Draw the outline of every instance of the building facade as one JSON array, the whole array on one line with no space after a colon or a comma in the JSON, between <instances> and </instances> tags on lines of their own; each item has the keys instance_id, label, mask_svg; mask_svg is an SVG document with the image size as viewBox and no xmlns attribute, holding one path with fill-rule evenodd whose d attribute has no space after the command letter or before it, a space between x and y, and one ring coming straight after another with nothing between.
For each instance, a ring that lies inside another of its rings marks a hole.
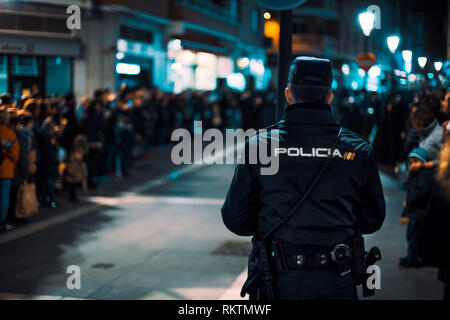
<instances>
[{"instance_id":1,"label":"building facade","mask_svg":"<svg viewBox=\"0 0 450 320\"><path fill-rule=\"evenodd\" d=\"M25 90L45 92L62 95L72 91L78 96L91 93L98 88L117 89L124 84L130 87L143 86L155 86L163 90L179 92L185 89L213 90L231 78L241 80L250 79L250 83L259 88L266 86L270 75L266 67L267 57L263 32L262 9L252 0L167 0L155 1L133 0L128 1L110 0L85 1L65 0L32 1L0 1L0 92L10 91L19 95ZM68 18L72 13L66 10L71 4L80 7L81 29L69 30L66 24Z\"/></svg>"},{"instance_id":2,"label":"building facade","mask_svg":"<svg viewBox=\"0 0 450 320\"><path fill-rule=\"evenodd\" d=\"M376 68L371 72L372 78L368 89L373 91L388 90L392 75L400 76L406 82L410 73L415 73L410 79L415 79L437 70L431 70L434 61L445 60L446 56L444 41L447 37L444 32L440 32L443 28L439 25L448 18L447 2L439 0L433 3L433 10L424 7L428 4L422 1L380 0L376 1L364 0L309 0L293 10L292 27L292 56L309 55L331 59L334 67L335 87L344 87L357 90L367 87L368 81L366 73L360 70L356 62L358 54L367 51L374 53L376 57ZM367 40L362 33L358 19L358 14L366 10L373 5L376 11L376 25ZM278 17L277 12L270 12L273 18L266 22L266 35L274 34L273 43L277 43L277 30L271 25L276 25ZM397 35L400 39L400 43L394 55L389 51L386 39L391 35ZM402 50L411 50L413 54L412 59L411 72L405 72ZM422 71L417 62L417 58L422 56L428 57L430 63ZM270 60L275 68L277 59L273 58L277 49L272 47Z\"/></svg>"}]
</instances>

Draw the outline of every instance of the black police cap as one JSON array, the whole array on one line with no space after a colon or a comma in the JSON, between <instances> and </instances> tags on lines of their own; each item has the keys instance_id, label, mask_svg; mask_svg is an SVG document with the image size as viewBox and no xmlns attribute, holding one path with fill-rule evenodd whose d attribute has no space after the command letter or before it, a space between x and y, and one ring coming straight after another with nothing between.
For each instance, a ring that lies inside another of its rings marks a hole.
<instances>
[{"instance_id":1,"label":"black police cap","mask_svg":"<svg viewBox=\"0 0 450 320\"><path fill-rule=\"evenodd\" d=\"M288 82L291 84L303 86L312 86L331 87L332 83L332 65L330 60L317 58L315 57L302 56L295 58L291 64L289 73Z\"/></svg>"}]
</instances>

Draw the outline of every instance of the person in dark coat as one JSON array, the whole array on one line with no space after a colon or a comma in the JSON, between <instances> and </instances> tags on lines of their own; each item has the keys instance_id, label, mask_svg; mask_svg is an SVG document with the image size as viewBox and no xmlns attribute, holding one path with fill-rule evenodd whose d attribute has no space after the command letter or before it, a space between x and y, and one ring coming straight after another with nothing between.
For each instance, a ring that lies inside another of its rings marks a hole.
<instances>
[{"instance_id":1,"label":"person in dark coat","mask_svg":"<svg viewBox=\"0 0 450 320\"><path fill-rule=\"evenodd\" d=\"M41 181L42 179L42 191L45 203L51 208L56 208L55 195L55 182L59 175L58 172L59 161L58 157L57 140L55 134L50 132L44 134L43 140L43 144L41 148L41 154L39 166Z\"/></svg>"},{"instance_id":2,"label":"person in dark coat","mask_svg":"<svg viewBox=\"0 0 450 320\"><path fill-rule=\"evenodd\" d=\"M19 160L15 168L14 175L10 192L10 204L8 212L8 221L12 223L16 221L15 214L15 210L18 193L20 187L24 182L28 180L29 159L28 155L31 148L31 142L28 138L27 135L22 132L21 125L19 117L15 117L10 119L10 126L16 134L19 145Z\"/></svg>"},{"instance_id":3,"label":"person in dark coat","mask_svg":"<svg viewBox=\"0 0 450 320\"><path fill-rule=\"evenodd\" d=\"M101 104L96 101L91 102L81 120L80 124L82 131L87 137L89 145L89 151L87 155L88 179L88 187L94 188L98 185L99 167L99 161L103 144L104 137L103 136L103 131L104 121L101 112Z\"/></svg>"},{"instance_id":4,"label":"person in dark coat","mask_svg":"<svg viewBox=\"0 0 450 320\"><path fill-rule=\"evenodd\" d=\"M357 249L353 243L358 228L362 234L371 234L380 229L385 217L385 201L374 152L367 140L355 133L338 125L331 112L332 90L332 66L329 60L298 56L291 65L285 94L288 105L284 117L271 128L278 131L260 132L247 140L243 163L237 165L227 196L221 210L223 222L230 231L241 236L267 237L268 243L275 248L266 258L273 263L273 290L267 290L267 285L256 293L273 292L273 298L279 300L356 300L357 296L355 270L351 257ZM252 163L247 151L264 144L273 146L279 142L278 164L273 172L264 172L262 162ZM325 162L331 161L317 184L313 184ZM348 254L337 257L331 253L339 248L348 248ZM283 217L291 217L283 225ZM314 189L305 199L305 192ZM292 154L286 150L295 150Z\"/></svg>"},{"instance_id":5,"label":"person in dark coat","mask_svg":"<svg viewBox=\"0 0 450 320\"><path fill-rule=\"evenodd\" d=\"M79 127L78 122L75 111L76 104L74 95L71 93L65 96L65 104L62 111L62 115L66 123L64 129L62 133L61 141L61 145L68 153L72 148L72 144L76 136L79 132Z\"/></svg>"},{"instance_id":6,"label":"person in dark coat","mask_svg":"<svg viewBox=\"0 0 450 320\"><path fill-rule=\"evenodd\" d=\"M397 108L398 106L395 102L396 97L391 97L388 101L385 108L384 114L381 121L379 130L377 131L377 135L374 142L374 148L377 159L379 163L387 165L394 166L396 161L396 146L397 148L396 139L396 134Z\"/></svg>"},{"instance_id":7,"label":"person in dark coat","mask_svg":"<svg viewBox=\"0 0 450 320\"><path fill-rule=\"evenodd\" d=\"M433 168L426 168L422 166L417 170L411 170L409 174L406 205L402 215L409 220L408 224L407 233L408 249L406 257L400 258L399 264L403 267L417 267L423 265L424 262L420 256L419 249L423 228L423 224L425 219L434 179L434 172ZM425 150L421 148L415 148L408 156L411 169L414 164L419 162L423 163L427 163L427 155Z\"/></svg>"}]
</instances>

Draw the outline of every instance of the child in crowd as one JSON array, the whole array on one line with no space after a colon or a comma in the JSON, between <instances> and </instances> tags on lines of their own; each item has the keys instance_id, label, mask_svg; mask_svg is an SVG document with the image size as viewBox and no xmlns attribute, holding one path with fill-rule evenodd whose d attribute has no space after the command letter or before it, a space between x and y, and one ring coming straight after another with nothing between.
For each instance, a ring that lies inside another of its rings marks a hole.
<instances>
[{"instance_id":1,"label":"child in crowd","mask_svg":"<svg viewBox=\"0 0 450 320\"><path fill-rule=\"evenodd\" d=\"M83 159L85 155L88 151L88 143L86 137L83 135L79 135L75 137L71 153L68 160L66 169L65 169L63 178L64 182L68 185L69 193L69 201L74 202L78 202L77 190L81 184L84 190L87 184L86 177L86 165Z\"/></svg>"},{"instance_id":2,"label":"child in crowd","mask_svg":"<svg viewBox=\"0 0 450 320\"><path fill-rule=\"evenodd\" d=\"M403 214L402 223L408 223L407 232L408 247L407 256L400 259L399 264L403 267L420 267L423 263L419 255L419 248L423 224L426 214L433 183L435 170L431 167L427 167L422 164L427 163L427 152L422 148L414 148L408 156L410 171L408 183L407 197ZM417 168L412 171L411 168Z\"/></svg>"}]
</instances>

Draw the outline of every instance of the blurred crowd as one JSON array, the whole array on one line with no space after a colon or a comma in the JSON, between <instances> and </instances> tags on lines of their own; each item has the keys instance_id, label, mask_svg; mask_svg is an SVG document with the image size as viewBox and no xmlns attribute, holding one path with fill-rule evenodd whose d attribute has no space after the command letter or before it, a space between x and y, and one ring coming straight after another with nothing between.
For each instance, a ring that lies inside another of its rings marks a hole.
<instances>
[{"instance_id":1,"label":"blurred crowd","mask_svg":"<svg viewBox=\"0 0 450 320\"><path fill-rule=\"evenodd\" d=\"M50 97L34 92L28 96L16 97L9 94L0 94L0 135L1 147L0 170L0 200L1 204L0 229L12 229L17 218L27 216L19 213L18 205L23 209L24 186L32 185L39 206L58 207L56 193L67 196L70 201L78 201L78 189L97 188L98 184L117 176L128 177L134 158L148 156L152 148L170 143L171 132L178 127L193 132L193 121L201 120L203 128L229 128L258 129L270 125L274 118L276 90L235 92L225 88L211 92L185 91L179 94L167 93L155 88L142 88L131 90L123 86L118 92L102 89L97 90L92 97L82 97L78 102L72 93L62 97ZM446 283L450 280L449 264L450 246L443 227L449 225L450 173L449 104L450 94L447 90L427 88L419 92L410 90L394 92L382 98L375 92L338 90L331 109L342 125L359 133L370 141L382 169L398 177L402 188L408 190L400 223L408 224L407 231L408 251L399 264L404 267L436 266L440 268L440 279ZM449 299L448 285L445 293Z\"/></svg>"},{"instance_id":2,"label":"blurred crowd","mask_svg":"<svg viewBox=\"0 0 450 320\"><path fill-rule=\"evenodd\" d=\"M395 175L399 180L399 186L407 191L400 222L406 226L407 253L399 261L400 267L413 267L430 266L439 267L439 279L445 283L445 299L450 299L450 268L449 264L450 252L450 241L446 234L450 221L450 110L449 106L450 94L447 89L434 89L426 88L420 91L412 91L394 92L381 99L376 92L368 93L364 91L356 92L341 91L336 93L335 113L342 124L366 137L371 142L381 168L387 173Z\"/></svg>"},{"instance_id":3,"label":"blurred crowd","mask_svg":"<svg viewBox=\"0 0 450 320\"><path fill-rule=\"evenodd\" d=\"M0 194L1 208L0 229L12 229L19 215L17 205L22 202L22 190L26 186L33 185L39 205L54 208L60 205L54 195L66 195L70 201L78 201L77 189L96 189L99 183L108 181L115 176L128 177L134 158L148 156L151 148L169 143L171 132L178 127L193 131L193 121L201 120L203 128L258 128L268 125L272 119L274 108L275 92L269 90L265 92L247 91L239 93L225 88L211 92L185 91L179 94L167 93L154 88L141 88L132 90L123 86L118 92L102 89L97 90L92 97L82 97L78 102L72 93L62 97L42 96L36 88L30 95L19 97L8 94L0 94L0 127L1 153L0 176L1 190Z\"/></svg>"}]
</instances>

